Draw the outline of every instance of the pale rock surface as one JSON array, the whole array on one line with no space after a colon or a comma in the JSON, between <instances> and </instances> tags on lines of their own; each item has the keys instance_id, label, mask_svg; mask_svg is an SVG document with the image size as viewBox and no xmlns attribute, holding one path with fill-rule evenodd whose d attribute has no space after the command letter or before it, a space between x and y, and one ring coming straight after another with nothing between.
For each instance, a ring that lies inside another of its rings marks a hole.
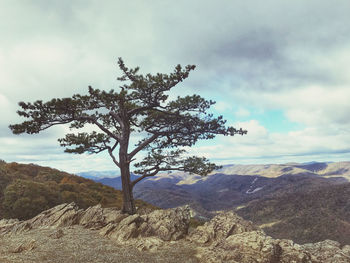
<instances>
[{"instance_id":1,"label":"pale rock surface","mask_svg":"<svg viewBox=\"0 0 350 263\"><path fill-rule=\"evenodd\" d=\"M139 228L143 220L138 214L134 214L129 216L125 218L118 224L114 224L112 223L107 226L109 230L107 236L110 238L120 242L124 242L132 238L134 238L138 237L140 233Z\"/></svg>"},{"instance_id":2,"label":"pale rock surface","mask_svg":"<svg viewBox=\"0 0 350 263\"><path fill-rule=\"evenodd\" d=\"M2 227L15 224L19 222L19 220L17 219L1 219L0 222L0 227Z\"/></svg>"},{"instance_id":3,"label":"pale rock surface","mask_svg":"<svg viewBox=\"0 0 350 263\"><path fill-rule=\"evenodd\" d=\"M25 251L29 251L35 249L36 247L36 240L33 239L28 242L26 242L21 244L12 251L12 253L21 253Z\"/></svg>"},{"instance_id":4,"label":"pale rock surface","mask_svg":"<svg viewBox=\"0 0 350 263\"><path fill-rule=\"evenodd\" d=\"M232 212L225 212L227 213L222 213L216 216L211 220L203 225L198 227L189 235L188 239L197 243L206 244L210 244L216 241L219 241L233 235L255 230L257 229L251 222L243 219L234 213Z\"/></svg>"},{"instance_id":5,"label":"pale rock surface","mask_svg":"<svg viewBox=\"0 0 350 263\"><path fill-rule=\"evenodd\" d=\"M266 235L263 231L258 229L250 222L244 220L232 212L227 212L218 215L204 225L199 227L189 235L188 239L192 242L203 245L198 247L198 256L202 262L232 262L249 263L253 262L270 263L275 263L279 262L284 263L296 263L317 262L313 256L308 252L303 250L302 247L289 240L282 240L274 239Z\"/></svg>"},{"instance_id":6,"label":"pale rock surface","mask_svg":"<svg viewBox=\"0 0 350 263\"><path fill-rule=\"evenodd\" d=\"M71 203L69 204L65 204L59 205L48 210L44 211L32 219L27 221L31 228L37 228L45 226L58 227L70 226L78 224L81 216L83 214L83 210L79 209L75 203Z\"/></svg>"},{"instance_id":7,"label":"pale rock surface","mask_svg":"<svg viewBox=\"0 0 350 263\"><path fill-rule=\"evenodd\" d=\"M164 210L156 210L146 215L141 216L144 222L140 225L140 236L145 237L155 236L165 241L174 241L183 238L188 234L188 230L190 221L190 210L188 206L187 206Z\"/></svg>"},{"instance_id":8,"label":"pale rock surface","mask_svg":"<svg viewBox=\"0 0 350 263\"><path fill-rule=\"evenodd\" d=\"M122 213L120 210L113 208L102 208L100 204L89 208L85 210L81 217L79 221L79 224L87 228L91 229L95 229L97 230L102 228L111 223L117 224L124 219L127 215Z\"/></svg>"},{"instance_id":9,"label":"pale rock surface","mask_svg":"<svg viewBox=\"0 0 350 263\"><path fill-rule=\"evenodd\" d=\"M300 245L295 243L291 240L288 240L284 239L280 240L276 239L274 243L275 243L277 248L276 251L277 252L275 256L279 261L275 261L277 262L286 263L307 263L305 262L319 263L313 255L307 251L304 250Z\"/></svg>"},{"instance_id":10,"label":"pale rock surface","mask_svg":"<svg viewBox=\"0 0 350 263\"><path fill-rule=\"evenodd\" d=\"M10 230L17 224L19 223L19 220L17 219L1 219L0 222L0 235L6 233Z\"/></svg>"},{"instance_id":11,"label":"pale rock surface","mask_svg":"<svg viewBox=\"0 0 350 263\"><path fill-rule=\"evenodd\" d=\"M100 234L123 244L127 244L136 247L141 251L148 250L154 250L165 245L163 241L171 241L178 240L185 237L188 231L190 218L190 212L188 207L179 207L179 208L164 210L156 210L148 214L141 216L137 214L125 217L124 219L117 223L113 222L110 223L100 230Z\"/></svg>"},{"instance_id":12,"label":"pale rock surface","mask_svg":"<svg viewBox=\"0 0 350 263\"><path fill-rule=\"evenodd\" d=\"M136 248L140 251L155 251L161 247L164 247L164 241L156 237L148 237L144 238L138 238L133 240L127 244L131 245Z\"/></svg>"},{"instance_id":13,"label":"pale rock surface","mask_svg":"<svg viewBox=\"0 0 350 263\"><path fill-rule=\"evenodd\" d=\"M350 261L350 245L347 245L342 248L340 246L339 242L331 240L326 240L324 241L315 243L311 243L302 245L302 248L307 251L313 254L319 262L345 263L349 263Z\"/></svg>"},{"instance_id":14,"label":"pale rock surface","mask_svg":"<svg viewBox=\"0 0 350 263\"><path fill-rule=\"evenodd\" d=\"M207 247L199 247L199 256L203 262L240 262L244 263L257 262L261 262L265 263L272 262L280 262L276 260L276 256L278 252L272 238L267 236L262 235L262 233L258 231L252 231L230 236L214 243Z\"/></svg>"},{"instance_id":15,"label":"pale rock surface","mask_svg":"<svg viewBox=\"0 0 350 263\"><path fill-rule=\"evenodd\" d=\"M23 232L32 229L46 227L61 227L74 225L78 224L80 217L84 210L79 210L77 206L73 203L69 204L62 204L45 211L41 212L40 214L29 220L20 222L20 220L12 224L8 224L3 226L3 228L0 224L0 234L14 234Z\"/></svg>"},{"instance_id":16,"label":"pale rock surface","mask_svg":"<svg viewBox=\"0 0 350 263\"><path fill-rule=\"evenodd\" d=\"M188 234L190 212L188 206L165 210L158 210L142 215L128 215L111 208L103 208L99 205L83 210L79 209L75 204L63 204L43 212L28 221L8 220L0 220L0 245L2 236L7 240L30 232L51 230L49 237L53 240L64 240L71 236L70 231L78 231L78 227L87 231L97 231L101 237L107 237L119 247L131 247L139 251L149 252L170 251L176 248L184 251L185 247L196 249L196 256L200 262L206 263L227 262L252 263L256 262L263 263L350 263L350 246L345 246L341 248L338 242L327 240L313 244L298 245L290 240L278 240L268 236L261 230L250 222L244 220L232 212L227 212L219 214L210 221L199 227ZM37 246L42 246L41 239L22 242L12 252L19 254L37 250ZM30 252L32 256L35 252Z\"/></svg>"},{"instance_id":17,"label":"pale rock surface","mask_svg":"<svg viewBox=\"0 0 350 263\"><path fill-rule=\"evenodd\" d=\"M74 203L59 205L43 212L29 220L21 222L17 220L0 220L0 234L14 234L39 228L48 227L52 228L65 227L76 225L80 225L88 229L99 230L100 234L118 242L124 244L133 244L141 250L152 249L163 245L163 241L177 240L186 236L188 230L190 218L190 211L188 207L182 207L165 210L157 210L145 215L138 215L140 214L130 215L124 214L119 210L111 208L103 208L99 205L90 207L84 211L78 208ZM57 239L61 237L62 233L55 233Z\"/></svg>"},{"instance_id":18,"label":"pale rock surface","mask_svg":"<svg viewBox=\"0 0 350 263\"><path fill-rule=\"evenodd\" d=\"M64 235L64 233L62 229L61 228L57 229L52 233L48 236L54 239L59 239L63 237Z\"/></svg>"}]
</instances>

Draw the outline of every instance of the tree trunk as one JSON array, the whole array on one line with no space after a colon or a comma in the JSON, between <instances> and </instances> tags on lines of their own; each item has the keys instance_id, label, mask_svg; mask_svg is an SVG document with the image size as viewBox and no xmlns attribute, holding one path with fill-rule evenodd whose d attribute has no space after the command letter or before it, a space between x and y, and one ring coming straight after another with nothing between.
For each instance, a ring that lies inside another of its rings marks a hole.
<instances>
[{"instance_id":1,"label":"tree trunk","mask_svg":"<svg viewBox=\"0 0 350 263\"><path fill-rule=\"evenodd\" d=\"M128 163L124 164L121 163L121 168L120 166L121 172L122 187L123 197L123 207L122 211L131 215L136 213L136 210L133 197L133 188L130 181L130 174L129 165Z\"/></svg>"},{"instance_id":2,"label":"tree trunk","mask_svg":"<svg viewBox=\"0 0 350 263\"><path fill-rule=\"evenodd\" d=\"M123 131L122 139L120 143L119 154L119 158L121 177L122 182L123 202L123 206L122 211L131 215L136 213L136 210L133 197L133 192L132 194L133 188L130 179L130 163L128 159L128 148L130 132L129 127L125 124Z\"/></svg>"}]
</instances>

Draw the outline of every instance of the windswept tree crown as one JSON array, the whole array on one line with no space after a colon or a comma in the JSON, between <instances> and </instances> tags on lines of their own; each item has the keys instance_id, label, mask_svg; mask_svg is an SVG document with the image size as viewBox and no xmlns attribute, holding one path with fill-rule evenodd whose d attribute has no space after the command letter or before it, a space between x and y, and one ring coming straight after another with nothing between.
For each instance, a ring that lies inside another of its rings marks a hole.
<instances>
[{"instance_id":1,"label":"windswept tree crown","mask_svg":"<svg viewBox=\"0 0 350 263\"><path fill-rule=\"evenodd\" d=\"M88 95L76 94L68 98L56 98L46 102L38 100L33 103L20 102L19 106L23 109L16 112L21 116L30 119L20 124L10 125L10 129L16 134L24 133L35 134L57 124L70 124L71 129L79 129L88 124L96 125L99 131L73 133L69 133L59 140L61 146L66 147L65 152L81 154L85 152L90 153L99 153L103 151L107 151L117 166L121 168L121 162L131 163L135 161L135 155L142 150L147 150L147 155L139 162L134 164L137 173L143 176L132 182L132 186L145 177L154 175L161 171L180 170L205 175L212 171L216 166L205 158L185 155L184 147L194 145L198 140L214 138L217 134L232 136L236 134L246 134L244 130L225 126L225 121L222 116L215 117L206 112L215 102L203 98L197 95L178 97L174 100L169 100L169 91L179 83L186 79L191 71L195 69L195 65L189 65L183 68L178 64L172 74L151 74L143 75L138 73L139 68L128 69L120 57L117 63L123 75L117 79L122 83L119 91L111 90L109 92L93 88L89 86ZM144 137L129 151L129 138L135 134L140 134ZM119 158L113 154L115 149L119 149Z\"/></svg>"}]
</instances>

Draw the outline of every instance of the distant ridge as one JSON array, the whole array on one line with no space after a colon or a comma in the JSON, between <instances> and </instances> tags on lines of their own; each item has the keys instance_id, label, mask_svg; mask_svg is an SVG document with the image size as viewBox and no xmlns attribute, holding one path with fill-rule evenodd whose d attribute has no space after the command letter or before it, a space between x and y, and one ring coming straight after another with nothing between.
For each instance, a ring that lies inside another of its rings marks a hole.
<instances>
[{"instance_id":1,"label":"distant ridge","mask_svg":"<svg viewBox=\"0 0 350 263\"><path fill-rule=\"evenodd\" d=\"M77 175L82 177L94 180L97 180L103 178L112 178L120 176L118 172L119 171L113 170L109 170L105 171L91 171L81 172L77 173Z\"/></svg>"},{"instance_id":2,"label":"distant ridge","mask_svg":"<svg viewBox=\"0 0 350 263\"><path fill-rule=\"evenodd\" d=\"M316 162L298 163L276 164L269 164L247 165L226 165L221 169L216 172L226 174L249 175L255 175L272 178L278 177L286 173L291 174L301 174L307 172L311 172L323 177L343 177L350 181L350 161L346 162Z\"/></svg>"},{"instance_id":3,"label":"distant ridge","mask_svg":"<svg viewBox=\"0 0 350 263\"><path fill-rule=\"evenodd\" d=\"M217 174L236 175L241 175L256 176L270 178L275 178L287 175L313 174L326 178L343 178L350 182L350 162L319 162L311 161L313 162L297 163L275 164L256 164L250 165L232 164L224 165L222 168L211 173L211 175ZM203 177L196 175L191 175L187 173L180 172L172 173L162 173L153 177L144 179L141 183L149 180L153 181L164 180L175 182L177 184L193 184L200 181L205 181L209 177ZM113 187L117 189L121 189L120 176L117 171L90 171L84 172L77 173L77 175L97 181ZM131 174L132 178L137 178L139 175Z\"/></svg>"}]
</instances>

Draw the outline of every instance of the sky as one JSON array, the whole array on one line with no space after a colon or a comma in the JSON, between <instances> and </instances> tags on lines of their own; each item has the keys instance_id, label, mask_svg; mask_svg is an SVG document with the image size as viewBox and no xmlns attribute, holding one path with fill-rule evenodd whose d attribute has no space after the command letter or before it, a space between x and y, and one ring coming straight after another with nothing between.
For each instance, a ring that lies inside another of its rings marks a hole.
<instances>
[{"instance_id":1,"label":"sky","mask_svg":"<svg viewBox=\"0 0 350 263\"><path fill-rule=\"evenodd\" d=\"M70 130L65 127L57 126L36 135L13 135L7 126L24 121L16 113L19 101L32 102L38 99L48 100L52 98L69 97L77 93L86 94L88 86L105 90L116 89L120 83L116 80L120 73L117 66L117 58L121 56L129 67L140 66L142 73L171 73L177 64L193 64L197 66L188 79L172 91L171 96L197 94L216 101L213 111L216 115L224 115L228 125L249 130L246 136L218 137L213 140L201 142L189 149L190 153L206 157L218 164L249 164L324 161L350 161L350 23L350 0L329 1L321 0L254 0L224 0L218 1L200 0L105 1L83 0L0 0L0 158L8 162L33 163L74 173L92 170L111 170L116 168L110 159L103 153L96 155L75 155L64 153L57 140Z\"/></svg>"}]
</instances>

